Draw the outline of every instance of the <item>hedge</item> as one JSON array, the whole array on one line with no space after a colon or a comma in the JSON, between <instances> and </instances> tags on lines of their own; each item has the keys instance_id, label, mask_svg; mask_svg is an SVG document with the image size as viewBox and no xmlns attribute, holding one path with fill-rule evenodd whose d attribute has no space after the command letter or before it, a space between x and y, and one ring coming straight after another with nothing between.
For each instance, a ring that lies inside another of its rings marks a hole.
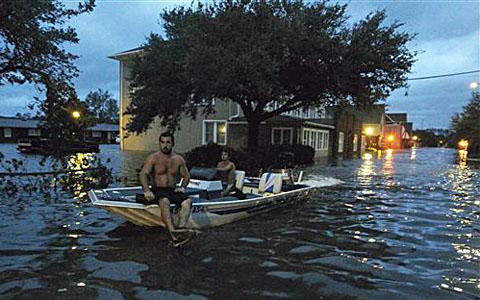
<instances>
[{"instance_id":1,"label":"hedge","mask_svg":"<svg viewBox=\"0 0 480 300\"><path fill-rule=\"evenodd\" d=\"M221 158L221 152L225 150L229 151L231 159L239 170L245 170L250 175L257 175L260 169L267 170L265 169L291 168L299 165L312 164L315 152L313 148L309 146L295 144L291 145L273 145L265 148L260 148L253 153L249 153L245 150L237 150L211 143L193 149L185 154L186 161L189 168L194 166L203 167L215 167Z\"/></svg>"}]
</instances>

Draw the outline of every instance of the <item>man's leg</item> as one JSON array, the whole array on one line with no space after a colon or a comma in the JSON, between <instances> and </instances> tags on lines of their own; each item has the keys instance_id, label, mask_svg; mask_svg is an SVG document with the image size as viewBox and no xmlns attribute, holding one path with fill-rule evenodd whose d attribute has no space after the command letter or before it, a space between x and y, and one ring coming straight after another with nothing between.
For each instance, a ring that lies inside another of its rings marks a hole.
<instances>
[{"instance_id":1,"label":"man's leg","mask_svg":"<svg viewBox=\"0 0 480 300\"><path fill-rule=\"evenodd\" d=\"M167 199L169 198L161 198L159 201L159 205L161 210L162 218L162 220L165 224L167 228L167 229L170 233L175 230L175 228L173 224L170 209L170 201Z\"/></svg>"},{"instance_id":2,"label":"man's leg","mask_svg":"<svg viewBox=\"0 0 480 300\"><path fill-rule=\"evenodd\" d=\"M179 227L185 227L186 224L190 215L191 210L192 202L191 198L187 198L189 199L185 199L181 204L181 205L180 209L178 213L179 221Z\"/></svg>"}]
</instances>

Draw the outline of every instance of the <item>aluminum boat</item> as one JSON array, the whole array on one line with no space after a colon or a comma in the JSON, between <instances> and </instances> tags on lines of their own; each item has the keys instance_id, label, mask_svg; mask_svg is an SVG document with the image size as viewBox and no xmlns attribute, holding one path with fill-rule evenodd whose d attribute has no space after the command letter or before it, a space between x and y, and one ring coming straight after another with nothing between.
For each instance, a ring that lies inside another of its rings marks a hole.
<instances>
[{"instance_id":1,"label":"aluminum boat","mask_svg":"<svg viewBox=\"0 0 480 300\"><path fill-rule=\"evenodd\" d=\"M218 226L239 220L283 206L307 199L309 194L315 187L302 182L301 173L295 182L284 173L265 173L259 178L245 177L245 172L236 170L236 185L237 191L242 191L234 195L221 197L222 186L221 181L210 178L192 178L186 190L193 201L192 212L187 224L187 228L199 229ZM161 210L157 204L139 203L139 196L143 195L142 188L138 187L127 187L111 188L89 191L88 195L94 205L116 214L137 225L144 226L165 226L161 219ZM172 211L176 213L176 207L172 203Z\"/></svg>"}]
</instances>

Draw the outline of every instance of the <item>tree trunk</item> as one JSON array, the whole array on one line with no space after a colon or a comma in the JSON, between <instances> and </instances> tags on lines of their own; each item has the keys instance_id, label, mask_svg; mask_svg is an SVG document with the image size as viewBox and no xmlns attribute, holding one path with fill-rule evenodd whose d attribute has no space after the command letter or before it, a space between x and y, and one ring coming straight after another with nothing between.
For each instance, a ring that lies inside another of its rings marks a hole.
<instances>
[{"instance_id":1,"label":"tree trunk","mask_svg":"<svg viewBox=\"0 0 480 300\"><path fill-rule=\"evenodd\" d=\"M248 121L248 138L247 143L248 141L247 148L248 152L253 152L257 150L258 148L258 139L259 131L260 121L256 119L247 119Z\"/></svg>"}]
</instances>

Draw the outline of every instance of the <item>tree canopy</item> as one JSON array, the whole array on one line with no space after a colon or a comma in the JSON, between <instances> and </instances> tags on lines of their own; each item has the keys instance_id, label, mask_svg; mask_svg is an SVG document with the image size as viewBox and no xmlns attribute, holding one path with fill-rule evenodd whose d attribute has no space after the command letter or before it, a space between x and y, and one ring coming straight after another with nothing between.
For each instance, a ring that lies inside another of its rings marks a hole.
<instances>
[{"instance_id":1,"label":"tree canopy","mask_svg":"<svg viewBox=\"0 0 480 300\"><path fill-rule=\"evenodd\" d=\"M87 107L96 118L98 122L115 123L119 123L119 109L116 98L114 99L112 94L107 91L103 91L102 89L98 89L98 90L90 92L85 98L84 102Z\"/></svg>"},{"instance_id":2,"label":"tree canopy","mask_svg":"<svg viewBox=\"0 0 480 300\"><path fill-rule=\"evenodd\" d=\"M279 114L300 108L328 104L348 103L353 104L370 104L386 98L393 90L406 85L406 76L414 61L415 54L406 49L406 45L415 35L399 31L400 24L396 22L385 26L386 14L382 11L375 12L350 27L347 22L346 5L332 4L325 2L307 4L299 0L224 0L214 4L175 8L162 14L165 37L152 33L144 46L144 51L135 60L131 77L132 101L127 111L133 117L127 128L131 131L140 133L146 130L155 117L159 116L164 125L175 129L182 114L194 119L198 113L209 113L213 111L211 99L231 100L239 104L248 122L248 146L252 149L258 144L257 135L260 122ZM273 102L279 103L274 110Z\"/></svg>"},{"instance_id":3,"label":"tree canopy","mask_svg":"<svg viewBox=\"0 0 480 300\"><path fill-rule=\"evenodd\" d=\"M91 11L94 6L94 0L86 0L74 9L68 9L58 0L7 0L0 2L0 86L7 83L16 84L32 83L45 85L47 81L68 82L77 75L78 70L72 62L78 57L61 48L64 42L78 43L77 35L74 28L64 25L67 20L82 13Z\"/></svg>"},{"instance_id":4,"label":"tree canopy","mask_svg":"<svg viewBox=\"0 0 480 300\"><path fill-rule=\"evenodd\" d=\"M463 112L454 114L452 118L451 126L453 133L453 139L456 144L461 140L467 140L469 143L468 150L470 155L480 157L480 92L473 92L472 97L470 101L467 105L463 107Z\"/></svg>"},{"instance_id":5,"label":"tree canopy","mask_svg":"<svg viewBox=\"0 0 480 300\"><path fill-rule=\"evenodd\" d=\"M73 87L71 80L78 75L78 69L73 63L77 56L70 53L63 48L64 43L78 43L78 38L74 28L66 25L68 20L83 13L92 11L94 6L94 0L87 0L80 2L76 8L67 8L60 0L9 0L0 2L0 86L7 84L20 84L29 83L43 86L46 92L45 99L35 98L29 108L37 106L41 115L39 119L43 121L41 126L43 131L50 137L59 140L79 139L84 129L95 122L89 115L85 105L80 102ZM82 116L78 119L73 118L71 114L73 110L78 110ZM57 148L59 149L68 147L68 143L60 143Z\"/></svg>"}]
</instances>

